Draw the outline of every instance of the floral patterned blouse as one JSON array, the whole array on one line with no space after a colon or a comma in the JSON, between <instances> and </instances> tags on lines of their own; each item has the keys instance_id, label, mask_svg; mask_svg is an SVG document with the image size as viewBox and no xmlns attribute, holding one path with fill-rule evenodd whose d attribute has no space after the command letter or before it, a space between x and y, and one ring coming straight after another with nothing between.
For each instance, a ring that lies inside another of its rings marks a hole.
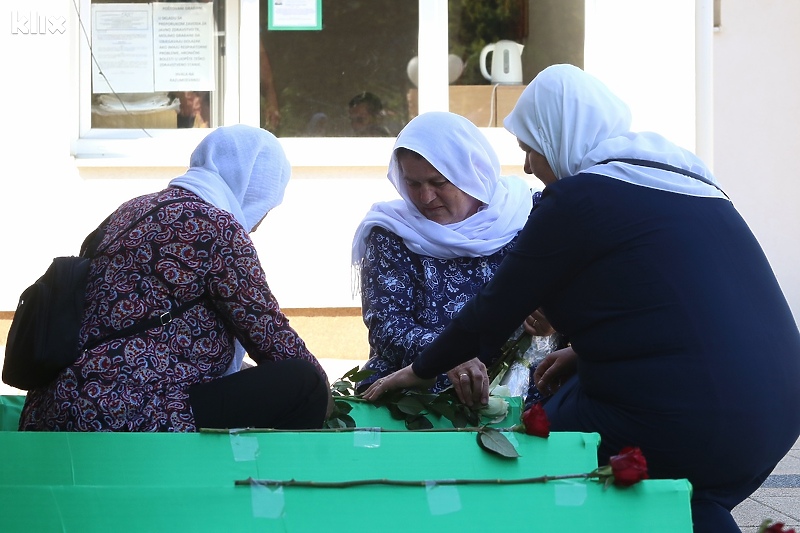
<instances>
[{"instance_id":1,"label":"floral patterned blouse","mask_svg":"<svg viewBox=\"0 0 800 533\"><path fill-rule=\"evenodd\" d=\"M179 188L168 188L160 192L130 200L114 213L90 270L81 338L83 345L110 335L114 331L156 315L202 296L200 301L169 323L132 336L102 343L85 352L47 387L29 391L21 417L20 430L74 431L196 431L186 388L223 376L234 355L234 338L238 338L251 357L258 362L294 358L308 359L324 372L281 311L268 286L254 246L246 230L230 214L207 203L192 193ZM182 197L187 201L166 205L136 224L134 229L120 234L126 227L161 201Z\"/></svg>"},{"instance_id":2,"label":"floral patterned blouse","mask_svg":"<svg viewBox=\"0 0 800 533\"><path fill-rule=\"evenodd\" d=\"M362 315L369 331L370 356L363 369L374 370L374 374L357 385L361 390L374 381L412 363L419 353L436 338L466 302L476 294L493 276L503 257L513 246L514 240L490 256L441 259L419 255L410 251L398 236L381 227L375 227L367 239L364 264L361 271ZM432 391L439 392L451 384L445 374L439 376Z\"/></svg>"}]
</instances>

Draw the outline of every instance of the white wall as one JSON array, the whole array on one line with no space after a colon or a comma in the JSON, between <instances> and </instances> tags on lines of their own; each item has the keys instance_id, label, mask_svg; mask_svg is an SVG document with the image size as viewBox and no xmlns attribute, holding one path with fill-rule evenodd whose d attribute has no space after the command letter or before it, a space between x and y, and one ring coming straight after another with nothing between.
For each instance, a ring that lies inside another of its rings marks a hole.
<instances>
[{"instance_id":1,"label":"white wall","mask_svg":"<svg viewBox=\"0 0 800 533\"><path fill-rule=\"evenodd\" d=\"M714 39L714 89L715 173L764 248L797 320L800 314L800 210L800 175L797 158L800 151L800 63L796 57L800 49L800 2L793 0L723 0L721 7L721 26Z\"/></svg>"},{"instance_id":2,"label":"white wall","mask_svg":"<svg viewBox=\"0 0 800 533\"><path fill-rule=\"evenodd\" d=\"M76 28L68 25L66 34L12 35L8 29L11 10L71 18L72 0L11 0L0 15L0 99L3 103L4 135L0 150L3 171L0 183L0 280L0 311L13 311L20 292L42 272L53 256L75 253L85 235L116 206L129 197L161 189L182 168L78 168L70 156L70 142L76 130L76 57L72 51ZM798 94L800 77L793 55L800 47L800 39L792 33L800 24L800 3L793 0L723 0L722 30L715 35L715 171L762 243L796 314L800 309L800 274L796 273L799 215L792 204L800 194L800 181L794 175L794 154L800 151ZM354 227L373 202L397 197L385 177L385 168L297 168L283 201L254 236L271 285L283 307L358 306L358 301L351 298L350 248ZM636 128L657 130L683 146L694 149L694 1L686 0L587 0L586 68L606 82L632 106ZM509 138L509 151L516 154L516 144Z\"/></svg>"},{"instance_id":3,"label":"white wall","mask_svg":"<svg viewBox=\"0 0 800 533\"><path fill-rule=\"evenodd\" d=\"M632 129L636 131L656 131L683 147L693 151L695 147L694 38L694 0L657 1L653 0L586 0L585 70L599 78L630 106L633 118Z\"/></svg>"}]
</instances>

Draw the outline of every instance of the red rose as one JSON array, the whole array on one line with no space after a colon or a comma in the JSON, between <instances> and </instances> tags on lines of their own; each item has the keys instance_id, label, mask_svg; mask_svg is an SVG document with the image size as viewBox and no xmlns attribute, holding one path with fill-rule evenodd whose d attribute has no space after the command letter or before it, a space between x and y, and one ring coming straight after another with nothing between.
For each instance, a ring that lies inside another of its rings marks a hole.
<instances>
[{"instance_id":1,"label":"red rose","mask_svg":"<svg viewBox=\"0 0 800 533\"><path fill-rule=\"evenodd\" d=\"M545 412L541 404L535 404L523 413L522 417L522 421L524 425L526 434L546 438L550 435L549 421Z\"/></svg>"},{"instance_id":2,"label":"red rose","mask_svg":"<svg viewBox=\"0 0 800 533\"><path fill-rule=\"evenodd\" d=\"M764 529L764 533L795 533L795 530L793 529L784 530L785 524L781 522L777 522Z\"/></svg>"},{"instance_id":3,"label":"red rose","mask_svg":"<svg viewBox=\"0 0 800 533\"><path fill-rule=\"evenodd\" d=\"M611 457L609 461L614 479L614 484L621 486L631 486L644 479L648 479L647 466L645 458L638 447L624 447L618 455Z\"/></svg>"}]
</instances>

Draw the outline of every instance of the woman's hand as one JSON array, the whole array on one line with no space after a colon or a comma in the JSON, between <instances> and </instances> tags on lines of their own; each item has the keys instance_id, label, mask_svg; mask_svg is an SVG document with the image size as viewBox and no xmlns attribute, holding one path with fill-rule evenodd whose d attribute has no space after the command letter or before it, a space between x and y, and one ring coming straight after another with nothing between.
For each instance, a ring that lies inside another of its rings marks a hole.
<instances>
[{"instance_id":1,"label":"woman's hand","mask_svg":"<svg viewBox=\"0 0 800 533\"><path fill-rule=\"evenodd\" d=\"M541 310L536 310L526 318L523 324L524 330L529 334L533 336L547 336L553 334L555 331Z\"/></svg>"},{"instance_id":2,"label":"woman's hand","mask_svg":"<svg viewBox=\"0 0 800 533\"><path fill-rule=\"evenodd\" d=\"M415 375L410 364L409 365L383 378L381 378L372 383L363 394L363 398L369 401L374 401L381 397L384 393L397 389L426 388L433 386L435 382L435 378L429 379L423 379Z\"/></svg>"},{"instance_id":3,"label":"woman's hand","mask_svg":"<svg viewBox=\"0 0 800 533\"><path fill-rule=\"evenodd\" d=\"M488 403L489 391L489 381L486 366L477 357L458 366L447 372L447 375L455 390L460 401L466 405L471 407L475 404L485 405Z\"/></svg>"},{"instance_id":4,"label":"woman's hand","mask_svg":"<svg viewBox=\"0 0 800 533\"><path fill-rule=\"evenodd\" d=\"M576 372L577 366L577 353L570 347L552 352L545 357L535 370L534 375L534 382L540 393L546 396L554 395L560 388L562 384Z\"/></svg>"}]
</instances>

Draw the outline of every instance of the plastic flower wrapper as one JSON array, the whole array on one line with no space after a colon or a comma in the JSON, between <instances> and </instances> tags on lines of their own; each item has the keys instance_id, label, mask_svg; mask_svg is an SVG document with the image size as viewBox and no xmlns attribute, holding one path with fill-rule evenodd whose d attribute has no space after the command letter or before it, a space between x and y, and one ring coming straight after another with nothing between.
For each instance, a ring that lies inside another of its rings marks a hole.
<instances>
[{"instance_id":1,"label":"plastic flower wrapper","mask_svg":"<svg viewBox=\"0 0 800 533\"><path fill-rule=\"evenodd\" d=\"M536 368L542 360L551 352L557 349L560 338L559 333L543 336L532 336L525 332L525 328L521 325L509 338L500 350L500 357L488 368L489 380L493 383L490 387L496 385L505 385L509 391L509 396L519 396L523 398L527 395L530 388L531 370Z\"/></svg>"},{"instance_id":2,"label":"plastic flower wrapper","mask_svg":"<svg viewBox=\"0 0 800 533\"><path fill-rule=\"evenodd\" d=\"M556 332L548 336L531 336L521 333L530 338L529 345L523 350L518 349L516 354L501 378L500 384L507 386L511 396L519 396L524 397L528 392L530 385L531 369L535 369L544 358L558 347L559 336Z\"/></svg>"}]
</instances>

